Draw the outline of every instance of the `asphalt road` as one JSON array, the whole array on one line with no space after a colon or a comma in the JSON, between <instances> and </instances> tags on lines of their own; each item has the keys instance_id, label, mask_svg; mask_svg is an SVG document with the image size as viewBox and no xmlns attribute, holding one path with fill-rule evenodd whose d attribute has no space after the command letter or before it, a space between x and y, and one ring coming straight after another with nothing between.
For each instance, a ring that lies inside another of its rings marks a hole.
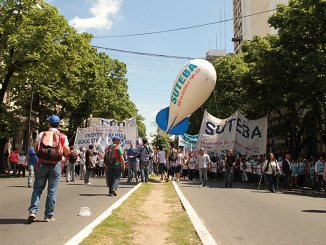
<instances>
[{"instance_id":1,"label":"asphalt road","mask_svg":"<svg viewBox=\"0 0 326 245\"><path fill-rule=\"evenodd\" d=\"M119 187L117 197L111 197L107 196L108 190L105 184L105 178L95 179L91 179L92 186L84 185L82 179L75 182L66 183L63 177L59 186L55 215L56 220L53 222L43 222L46 193L46 188L41 198L40 209L34 224L26 224L32 189L27 188L27 178L0 178L0 193L1 197L0 208L0 244L4 245L15 244L22 244L26 245L31 244L63 244L69 240L107 209L125 193L135 186L135 183L129 184L123 181ZM90 207L92 215L87 217L82 216L78 216L81 207Z\"/></svg>"},{"instance_id":2,"label":"asphalt road","mask_svg":"<svg viewBox=\"0 0 326 245\"><path fill-rule=\"evenodd\" d=\"M206 227L218 243L223 244L296 244L326 244L326 194L304 190L287 191L286 193L280 192L275 194L263 190L257 191L256 187L239 184L234 184L234 188L230 189L223 188L223 183L219 182L209 182L207 187L200 188L198 183L182 181L178 184L181 190L195 210Z\"/></svg>"}]
</instances>

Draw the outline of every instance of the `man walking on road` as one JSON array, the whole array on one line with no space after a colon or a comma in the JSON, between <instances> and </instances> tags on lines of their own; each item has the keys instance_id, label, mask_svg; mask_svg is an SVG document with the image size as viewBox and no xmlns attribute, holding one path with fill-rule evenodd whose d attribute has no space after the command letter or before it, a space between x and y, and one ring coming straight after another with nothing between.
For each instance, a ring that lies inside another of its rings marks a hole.
<instances>
[{"instance_id":1,"label":"man walking on road","mask_svg":"<svg viewBox=\"0 0 326 245\"><path fill-rule=\"evenodd\" d=\"M44 222L54 221L54 209L56 201L56 196L61 174L61 160L63 155L67 155L69 149L67 136L59 132L58 127L61 119L56 115L53 115L48 118L48 131L41 132L36 139L37 145L35 146L38 157L38 161L36 169L36 173L33 191L31 199L31 204L28 210L29 212L28 222L31 223L35 221L36 213L38 212L40 199L42 193L48 181L48 191L46 200Z\"/></svg>"},{"instance_id":2,"label":"man walking on road","mask_svg":"<svg viewBox=\"0 0 326 245\"><path fill-rule=\"evenodd\" d=\"M91 185L91 181L90 183L89 179L94 167L93 158L93 145L89 145L89 149L86 151L85 156L85 161L86 173L84 181L85 184L90 185Z\"/></svg>"},{"instance_id":3,"label":"man walking on road","mask_svg":"<svg viewBox=\"0 0 326 245\"><path fill-rule=\"evenodd\" d=\"M150 157L153 152L153 151L149 145L147 139L143 139L143 146L138 147L135 152L135 153L140 154L140 161L141 177L141 181L146 183L148 182L149 168Z\"/></svg>"},{"instance_id":4,"label":"man walking on road","mask_svg":"<svg viewBox=\"0 0 326 245\"><path fill-rule=\"evenodd\" d=\"M34 147L30 147L30 148L27 152L27 160L26 160L28 164L28 173L29 171L28 180L28 188L31 188L32 186L33 181L35 174L35 169L38 159L36 153L34 149Z\"/></svg>"},{"instance_id":5,"label":"man walking on road","mask_svg":"<svg viewBox=\"0 0 326 245\"><path fill-rule=\"evenodd\" d=\"M236 162L235 157L231 154L233 154L233 151L230 149L229 148L227 155L225 157L225 171L226 169L225 176L225 187L228 188L226 187L232 188L233 176L233 168Z\"/></svg>"},{"instance_id":6,"label":"man walking on road","mask_svg":"<svg viewBox=\"0 0 326 245\"><path fill-rule=\"evenodd\" d=\"M320 156L319 160L317 162L316 160L315 167L316 182L317 190L319 191L324 187L324 183L323 179L325 163L323 156Z\"/></svg>"},{"instance_id":7,"label":"man walking on road","mask_svg":"<svg viewBox=\"0 0 326 245\"><path fill-rule=\"evenodd\" d=\"M197 164L199 168L200 188L201 187L205 187L207 183L207 170L210 163L210 158L208 154L206 154L204 148L201 148L197 159Z\"/></svg>"},{"instance_id":8,"label":"man walking on road","mask_svg":"<svg viewBox=\"0 0 326 245\"><path fill-rule=\"evenodd\" d=\"M292 173L291 168L291 161L290 163L291 158L290 154L286 154L285 156L285 160L282 163L282 171L284 175L284 188L286 189L290 189L290 178Z\"/></svg>"},{"instance_id":9,"label":"man walking on road","mask_svg":"<svg viewBox=\"0 0 326 245\"><path fill-rule=\"evenodd\" d=\"M75 180L75 162L77 161L78 153L74 150L74 146L71 146L70 149L70 151L67 157L67 163L66 178L66 182L74 182Z\"/></svg>"},{"instance_id":10,"label":"man walking on road","mask_svg":"<svg viewBox=\"0 0 326 245\"><path fill-rule=\"evenodd\" d=\"M18 150L19 149L15 148L14 149L11 153L10 151L9 160L9 166L8 170L7 177L10 177L10 172L11 168L13 170L12 177L15 177L16 175L18 159L19 153L18 154Z\"/></svg>"},{"instance_id":11,"label":"man walking on road","mask_svg":"<svg viewBox=\"0 0 326 245\"><path fill-rule=\"evenodd\" d=\"M131 182L134 174L136 182L138 182L137 171L137 154L135 152L136 149L133 147L133 143L130 143L130 147L127 152L128 162L128 182Z\"/></svg>"},{"instance_id":12,"label":"man walking on road","mask_svg":"<svg viewBox=\"0 0 326 245\"><path fill-rule=\"evenodd\" d=\"M113 144L106 148L105 152L104 161L105 164L108 169L107 181L109 189L109 196L117 196L116 192L118 187L121 175L121 171L124 170L124 161L122 148L119 146L121 140L118 136L114 136L112 139Z\"/></svg>"}]
</instances>

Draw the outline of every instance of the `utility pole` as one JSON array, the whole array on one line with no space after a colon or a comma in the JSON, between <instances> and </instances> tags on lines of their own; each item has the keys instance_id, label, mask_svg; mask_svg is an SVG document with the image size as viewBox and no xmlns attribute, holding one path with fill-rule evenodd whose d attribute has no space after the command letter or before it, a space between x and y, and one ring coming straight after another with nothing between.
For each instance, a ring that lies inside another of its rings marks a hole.
<instances>
[{"instance_id":1,"label":"utility pole","mask_svg":"<svg viewBox=\"0 0 326 245\"><path fill-rule=\"evenodd\" d=\"M28 124L26 137L25 146L25 154L27 154L27 152L29 144L30 135L31 127L31 120L32 108L33 102L34 86L34 76L32 80L31 94L30 105L29 109Z\"/></svg>"}]
</instances>

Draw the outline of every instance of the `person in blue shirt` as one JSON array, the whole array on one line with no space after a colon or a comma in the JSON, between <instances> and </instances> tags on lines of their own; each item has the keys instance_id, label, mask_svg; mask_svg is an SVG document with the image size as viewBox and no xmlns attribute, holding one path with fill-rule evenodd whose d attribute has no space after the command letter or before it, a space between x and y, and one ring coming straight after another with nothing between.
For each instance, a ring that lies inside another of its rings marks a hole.
<instances>
[{"instance_id":1,"label":"person in blue shirt","mask_svg":"<svg viewBox=\"0 0 326 245\"><path fill-rule=\"evenodd\" d=\"M27 159L26 159L28 166L28 173L29 171L28 180L28 188L32 188L32 185L35 174L35 167L37 163L38 159L38 158L34 149L34 147L30 147L27 152Z\"/></svg>"},{"instance_id":2,"label":"person in blue shirt","mask_svg":"<svg viewBox=\"0 0 326 245\"><path fill-rule=\"evenodd\" d=\"M300 157L298 160L298 181L299 187L303 187L304 185L305 179L306 167L305 160L304 160Z\"/></svg>"},{"instance_id":3,"label":"person in blue shirt","mask_svg":"<svg viewBox=\"0 0 326 245\"><path fill-rule=\"evenodd\" d=\"M325 161L322 155L319 159L320 160L316 161L315 166L316 182L317 188L318 191L322 189L324 186L324 182L323 177L324 173Z\"/></svg>"},{"instance_id":4,"label":"person in blue shirt","mask_svg":"<svg viewBox=\"0 0 326 245\"><path fill-rule=\"evenodd\" d=\"M136 149L134 147L132 142L130 143L130 147L127 151L128 169L128 182L131 182L133 178L133 174L135 177L136 182L138 182L137 169L137 154L135 152Z\"/></svg>"}]
</instances>

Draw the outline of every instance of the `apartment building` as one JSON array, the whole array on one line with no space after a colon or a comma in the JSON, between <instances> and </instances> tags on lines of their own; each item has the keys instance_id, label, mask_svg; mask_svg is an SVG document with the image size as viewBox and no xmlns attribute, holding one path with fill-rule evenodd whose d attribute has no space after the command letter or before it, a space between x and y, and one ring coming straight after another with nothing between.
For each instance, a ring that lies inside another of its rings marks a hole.
<instances>
[{"instance_id":1,"label":"apartment building","mask_svg":"<svg viewBox=\"0 0 326 245\"><path fill-rule=\"evenodd\" d=\"M234 42L234 52L237 53L241 52L241 48L244 40L252 40L254 36L265 36L268 34L274 34L277 32L274 28L270 27L268 23L268 19L275 11L277 4L287 4L289 0L233 0L234 29L234 37L232 41Z\"/></svg>"}]
</instances>

